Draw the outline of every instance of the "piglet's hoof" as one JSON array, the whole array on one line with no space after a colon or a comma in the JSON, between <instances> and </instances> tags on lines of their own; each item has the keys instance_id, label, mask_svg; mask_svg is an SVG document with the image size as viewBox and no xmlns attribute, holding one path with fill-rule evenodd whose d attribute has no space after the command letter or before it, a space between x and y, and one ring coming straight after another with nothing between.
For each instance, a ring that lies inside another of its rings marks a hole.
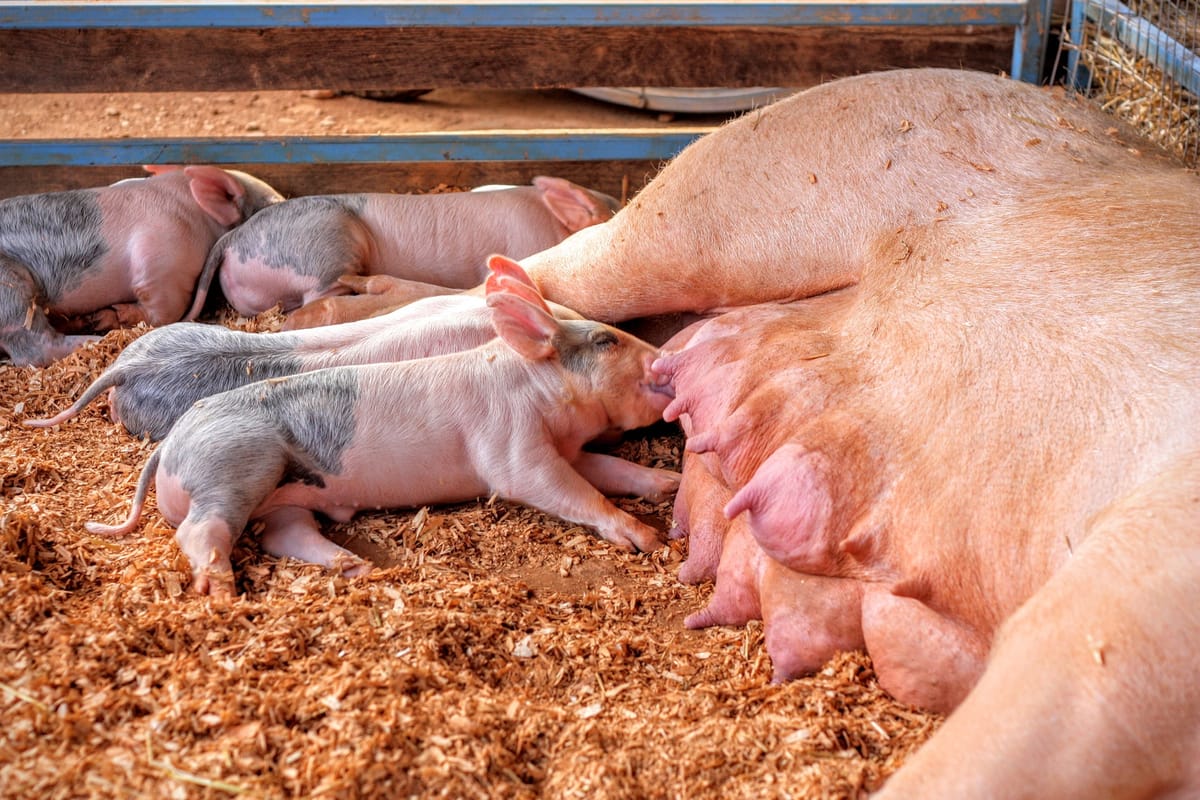
<instances>
[{"instance_id":1,"label":"piglet's hoof","mask_svg":"<svg viewBox=\"0 0 1200 800\"><path fill-rule=\"evenodd\" d=\"M345 578L356 578L367 574L373 570L374 566L371 562L349 553L338 555L330 566L334 570L341 573Z\"/></svg>"},{"instance_id":2,"label":"piglet's hoof","mask_svg":"<svg viewBox=\"0 0 1200 800\"><path fill-rule=\"evenodd\" d=\"M662 547L664 543L658 531L651 527L631 519L628 525L623 525L613 530L600 532L603 539L628 552L651 552Z\"/></svg>"},{"instance_id":3,"label":"piglet's hoof","mask_svg":"<svg viewBox=\"0 0 1200 800\"><path fill-rule=\"evenodd\" d=\"M657 503L667 500L677 492L680 484L681 474L669 470L657 469L649 477L647 484L641 493L642 497L650 502Z\"/></svg>"},{"instance_id":4,"label":"piglet's hoof","mask_svg":"<svg viewBox=\"0 0 1200 800\"><path fill-rule=\"evenodd\" d=\"M205 595L221 600L231 600L235 594L235 589L232 569L225 570L218 568L209 567L200 570L194 575L193 588L198 594Z\"/></svg>"}]
</instances>

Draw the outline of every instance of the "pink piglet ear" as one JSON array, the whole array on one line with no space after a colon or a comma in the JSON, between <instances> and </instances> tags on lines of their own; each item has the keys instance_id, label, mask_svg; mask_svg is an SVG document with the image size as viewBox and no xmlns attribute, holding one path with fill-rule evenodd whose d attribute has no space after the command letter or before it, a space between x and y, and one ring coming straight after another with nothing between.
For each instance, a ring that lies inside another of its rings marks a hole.
<instances>
[{"instance_id":1,"label":"pink piglet ear","mask_svg":"<svg viewBox=\"0 0 1200 800\"><path fill-rule=\"evenodd\" d=\"M485 287L487 295L503 293L517 296L548 314L554 316L553 312L537 290L522 283L516 282L506 276L499 276L491 275Z\"/></svg>"},{"instance_id":2,"label":"pink piglet ear","mask_svg":"<svg viewBox=\"0 0 1200 800\"><path fill-rule=\"evenodd\" d=\"M504 276L525 284L536 291L536 286L528 275L517 261L500 254L493 254L487 258L487 265L492 274L499 276Z\"/></svg>"},{"instance_id":3,"label":"pink piglet ear","mask_svg":"<svg viewBox=\"0 0 1200 800\"><path fill-rule=\"evenodd\" d=\"M502 291L487 294L486 303L493 311L493 324L498 334L512 349L529 360L539 360L547 358L555 353L553 338L558 331L558 323L547 311L531 304L516 294Z\"/></svg>"},{"instance_id":4,"label":"pink piglet ear","mask_svg":"<svg viewBox=\"0 0 1200 800\"><path fill-rule=\"evenodd\" d=\"M518 263L504 256L494 255L487 260L490 272L485 285L485 294L501 292L513 294L536 306L553 317L553 313L535 285Z\"/></svg>"},{"instance_id":5,"label":"pink piglet ear","mask_svg":"<svg viewBox=\"0 0 1200 800\"><path fill-rule=\"evenodd\" d=\"M245 194L245 189L235 177L220 168L209 166L187 166L184 171L190 180L190 189L194 198L203 211L220 224L227 227L235 225L242 221L242 200Z\"/></svg>"},{"instance_id":6,"label":"pink piglet ear","mask_svg":"<svg viewBox=\"0 0 1200 800\"><path fill-rule=\"evenodd\" d=\"M613 214L611 209L585 188L564 179L550 176L538 176L533 179L533 185L541 192L542 201L568 232L573 233L611 218Z\"/></svg>"}]
</instances>

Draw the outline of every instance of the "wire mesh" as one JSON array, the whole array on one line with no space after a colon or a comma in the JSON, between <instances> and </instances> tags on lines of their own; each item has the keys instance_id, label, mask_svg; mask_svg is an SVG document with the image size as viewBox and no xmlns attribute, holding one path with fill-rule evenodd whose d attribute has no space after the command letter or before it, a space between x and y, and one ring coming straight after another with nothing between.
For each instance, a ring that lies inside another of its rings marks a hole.
<instances>
[{"instance_id":1,"label":"wire mesh","mask_svg":"<svg viewBox=\"0 0 1200 800\"><path fill-rule=\"evenodd\" d=\"M1072 86L1096 99L1103 107L1141 130L1147 137L1180 156L1190 167L1200 167L1200 55L1200 0L1102 0L1071 0L1068 29L1063 37L1060 58L1065 54L1068 80Z\"/></svg>"}]
</instances>

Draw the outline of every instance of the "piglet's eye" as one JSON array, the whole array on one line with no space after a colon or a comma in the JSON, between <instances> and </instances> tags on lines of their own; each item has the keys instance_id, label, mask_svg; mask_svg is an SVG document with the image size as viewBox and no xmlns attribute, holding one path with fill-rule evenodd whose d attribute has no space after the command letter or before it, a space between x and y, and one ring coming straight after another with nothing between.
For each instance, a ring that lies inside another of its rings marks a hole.
<instances>
[{"instance_id":1,"label":"piglet's eye","mask_svg":"<svg viewBox=\"0 0 1200 800\"><path fill-rule=\"evenodd\" d=\"M599 329L594 331L589 335L589 339L592 345L598 349L603 350L607 350L616 346L618 342L617 337L610 331Z\"/></svg>"}]
</instances>

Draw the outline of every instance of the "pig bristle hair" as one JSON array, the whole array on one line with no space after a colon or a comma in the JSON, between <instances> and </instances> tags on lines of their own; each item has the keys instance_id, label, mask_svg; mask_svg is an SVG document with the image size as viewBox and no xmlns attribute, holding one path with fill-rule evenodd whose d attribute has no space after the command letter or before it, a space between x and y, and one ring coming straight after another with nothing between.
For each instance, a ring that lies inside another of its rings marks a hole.
<instances>
[{"instance_id":1,"label":"pig bristle hair","mask_svg":"<svg viewBox=\"0 0 1200 800\"><path fill-rule=\"evenodd\" d=\"M150 482L153 478L162 448L158 447L147 461L139 478L130 512L126 520L118 525L109 525L93 521L86 522L84 526L87 531L94 534L108 536L116 536L126 534L132 531L137 525L143 510Z\"/></svg>"},{"instance_id":2,"label":"pig bristle hair","mask_svg":"<svg viewBox=\"0 0 1200 800\"><path fill-rule=\"evenodd\" d=\"M95 398L108 389L123 384L125 380L125 372L119 368L106 371L88 386L82 394L71 406L52 417L48 418L24 420L22 424L31 427L51 427L62 423L74 417Z\"/></svg>"}]
</instances>

